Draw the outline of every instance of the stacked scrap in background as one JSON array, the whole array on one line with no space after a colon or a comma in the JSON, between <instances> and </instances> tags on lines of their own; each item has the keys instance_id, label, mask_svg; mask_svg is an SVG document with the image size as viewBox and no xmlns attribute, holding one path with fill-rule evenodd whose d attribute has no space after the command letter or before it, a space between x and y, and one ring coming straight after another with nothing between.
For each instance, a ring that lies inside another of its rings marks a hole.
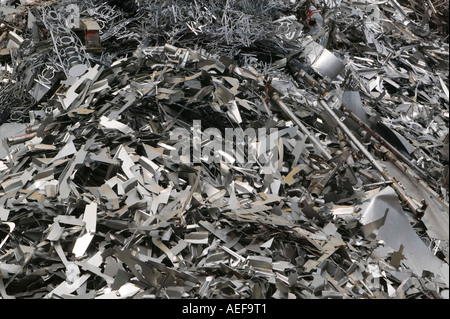
<instances>
[{"instance_id":1,"label":"stacked scrap in background","mask_svg":"<svg viewBox=\"0 0 450 319\"><path fill-rule=\"evenodd\" d=\"M448 260L448 2L364 1L182 1L19 1L1 1L0 15L0 298L342 298L413 298L448 299L449 275ZM207 151L199 158L173 156L180 143L170 134L180 129L192 133L189 149L197 142L206 150L211 144L210 136L198 134L209 129L223 135L227 129L265 130L273 148L258 153L257 161L239 160L238 152L225 149L211 157ZM313 26L306 21L313 5L324 21Z\"/></svg>"}]
</instances>

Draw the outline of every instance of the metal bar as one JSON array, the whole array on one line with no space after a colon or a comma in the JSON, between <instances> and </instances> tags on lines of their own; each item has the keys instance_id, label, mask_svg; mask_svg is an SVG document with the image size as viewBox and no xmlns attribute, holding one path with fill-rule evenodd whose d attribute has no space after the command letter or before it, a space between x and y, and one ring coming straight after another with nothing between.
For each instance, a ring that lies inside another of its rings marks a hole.
<instances>
[{"instance_id":1,"label":"metal bar","mask_svg":"<svg viewBox=\"0 0 450 319\"><path fill-rule=\"evenodd\" d=\"M19 136L7 138L7 142L8 146L10 146L26 142L27 141L32 139L38 135L35 133L27 133L29 134L24 134Z\"/></svg>"},{"instance_id":2,"label":"metal bar","mask_svg":"<svg viewBox=\"0 0 450 319\"><path fill-rule=\"evenodd\" d=\"M389 176L385 170L381 165L372 155L366 148L352 133L349 128L345 125L328 104L325 100L321 99L320 98L319 102L322 107L335 119L341 129L347 136L351 140L370 162L376 170L378 170L382 177L387 181L392 181L393 183L391 186L396 192L399 197L409 208L413 213L420 217L420 213L419 209L403 191L394 179Z\"/></svg>"},{"instance_id":3,"label":"metal bar","mask_svg":"<svg viewBox=\"0 0 450 319\"><path fill-rule=\"evenodd\" d=\"M294 113L284 102L280 100L278 93L274 92L272 98L280 108L300 129L309 139L313 144L327 160L332 160L332 155L327 151L323 145L308 129Z\"/></svg>"},{"instance_id":4,"label":"metal bar","mask_svg":"<svg viewBox=\"0 0 450 319\"><path fill-rule=\"evenodd\" d=\"M425 174L413 163L405 156L399 152L387 141L375 131L370 128L367 124L360 119L344 105L342 105L341 110L347 115L355 122L359 125L364 128L365 131L378 141L392 153L396 157L405 163L421 178L426 181L435 185L436 187L436 183L432 180Z\"/></svg>"}]
</instances>

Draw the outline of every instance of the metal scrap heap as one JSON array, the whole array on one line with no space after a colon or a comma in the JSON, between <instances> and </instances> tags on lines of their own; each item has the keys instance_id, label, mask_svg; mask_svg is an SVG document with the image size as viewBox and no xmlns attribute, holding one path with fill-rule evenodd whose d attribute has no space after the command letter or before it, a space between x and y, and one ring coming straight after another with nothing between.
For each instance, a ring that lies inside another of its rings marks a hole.
<instances>
[{"instance_id":1,"label":"metal scrap heap","mask_svg":"<svg viewBox=\"0 0 450 319\"><path fill-rule=\"evenodd\" d=\"M62 1L0 0L0 299L78 298L87 299L449 299L448 137L449 127L449 82L448 1L255 0L236 1L202 0Z\"/></svg>"}]
</instances>

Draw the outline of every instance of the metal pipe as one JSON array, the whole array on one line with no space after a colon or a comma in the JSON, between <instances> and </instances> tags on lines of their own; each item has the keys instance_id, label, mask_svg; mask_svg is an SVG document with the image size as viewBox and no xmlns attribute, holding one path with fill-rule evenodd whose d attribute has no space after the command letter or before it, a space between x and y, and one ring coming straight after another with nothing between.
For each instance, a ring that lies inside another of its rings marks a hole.
<instances>
[{"instance_id":1,"label":"metal pipe","mask_svg":"<svg viewBox=\"0 0 450 319\"><path fill-rule=\"evenodd\" d=\"M380 182L369 184L362 185L364 186L362 187L366 190L367 190L381 186L390 185L394 184L393 183L392 181L382 181L384 182Z\"/></svg>"},{"instance_id":2,"label":"metal pipe","mask_svg":"<svg viewBox=\"0 0 450 319\"><path fill-rule=\"evenodd\" d=\"M19 136L7 138L7 142L8 146L10 146L26 142L27 141L32 139L38 135L35 133L27 133L29 134L24 134Z\"/></svg>"},{"instance_id":3,"label":"metal pipe","mask_svg":"<svg viewBox=\"0 0 450 319\"><path fill-rule=\"evenodd\" d=\"M342 119L338 117L325 100L319 98L319 102L322 107L335 119L338 125L341 129L365 156L377 170L381 173L381 172L385 173L384 169L372 155L364 146L352 133L348 127L340 120Z\"/></svg>"},{"instance_id":4,"label":"metal pipe","mask_svg":"<svg viewBox=\"0 0 450 319\"><path fill-rule=\"evenodd\" d=\"M396 192L399 197L409 208L412 212L419 216L419 209L403 191L396 181L389 176L385 170L381 165L372 155L360 141L354 136L350 130L336 114L324 99L320 99L319 102L322 107L335 119L341 129L347 136L364 155L368 159L375 169L379 171L384 180L393 182L392 187Z\"/></svg>"},{"instance_id":5,"label":"metal pipe","mask_svg":"<svg viewBox=\"0 0 450 319\"><path fill-rule=\"evenodd\" d=\"M323 145L308 129L294 113L284 102L280 100L278 93L274 92L272 95L272 98L280 108L300 129L309 139L312 143L320 152L327 160L332 160L332 155L327 151Z\"/></svg>"},{"instance_id":6,"label":"metal pipe","mask_svg":"<svg viewBox=\"0 0 450 319\"><path fill-rule=\"evenodd\" d=\"M412 202L410 198L408 198L396 181L390 177L384 169L379 163L365 147L352 133L348 128L335 113L325 100L320 98L319 102L330 115L335 119L339 126L350 139L350 140L364 155L379 172L385 181L392 181L392 187L396 192L400 199L405 202L412 212L419 216L423 215L423 211ZM388 143L366 125L362 124L363 122L359 119L350 111L346 110L345 106L342 105L342 109L353 119L367 130L369 134L380 141L395 155L399 154L399 158L407 160L406 163L410 163L403 155L398 152ZM326 93L325 91L318 82L304 71L302 70L297 74L300 76L309 84L314 87L318 88L322 96ZM416 168L413 164L410 166ZM420 176L424 175L420 172Z\"/></svg>"},{"instance_id":7,"label":"metal pipe","mask_svg":"<svg viewBox=\"0 0 450 319\"><path fill-rule=\"evenodd\" d=\"M372 164L380 173L382 177L387 181L393 181L392 187L396 192L401 200L403 200L414 213L420 217L423 213L423 209L416 206L406 195L396 181L390 178L384 169L365 147L351 132L323 99L320 99L320 103L334 119L335 118L339 126L351 140L355 146L361 150L361 151ZM348 115L358 124L362 127L373 137L386 147L391 153L401 160L403 161L417 173L421 178L430 182L430 179L402 154L393 147L383 138L355 115L344 106L346 105L341 105L342 111ZM303 78L307 83L313 87L318 88L321 94L325 95L326 92L314 78L308 74L302 69L297 75ZM398 160L394 162L397 164Z\"/></svg>"},{"instance_id":8,"label":"metal pipe","mask_svg":"<svg viewBox=\"0 0 450 319\"><path fill-rule=\"evenodd\" d=\"M432 180L425 174L413 163L405 156L399 152L387 141L375 131L371 129L368 125L356 116L352 111L348 110L346 106L342 104L341 108L343 112L347 115L355 122L359 125L374 138L378 141L385 147L394 155L399 159L405 163L421 178L425 180L430 183L434 183L434 181Z\"/></svg>"}]
</instances>

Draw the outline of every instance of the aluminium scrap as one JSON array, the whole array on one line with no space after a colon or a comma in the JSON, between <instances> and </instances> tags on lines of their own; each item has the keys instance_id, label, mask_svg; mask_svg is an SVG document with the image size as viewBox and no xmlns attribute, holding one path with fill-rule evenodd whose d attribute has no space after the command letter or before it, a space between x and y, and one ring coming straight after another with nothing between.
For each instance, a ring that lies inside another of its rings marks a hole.
<instances>
[{"instance_id":1,"label":"aluminium scrap","mask_svg":"<svg viewBox=\"0 0 450 319\"><path fill-rule=\"evenodd\" d=\"M24 19L1 27L9 34L10 56L1 64L0 113L11 124L21 125L18 133L2 137L3 156L0 160L0 298L80 298L84 299L167 298L272 298L277 299L448 298L448 212L448 176L445 184L445 170L448 165L444 144L448 134L448 40L436 26L441 16L439 4L409 6L405 1L302 1L298 2L269 0L249 1L133 1L126 7L119 1L87 1L50 3L36 1L16 14ZM79 19L90 18L98 22L102 51L89 52L71 27L76 26ZM327 43L317 43L308 33L304 9L313 4L322 14ZM426 35L419 30L420 22L431 29ZM22 128L31 139L23 140ZM10 146L7 137L19 144Z\"/></svg>"}]
</instances>

